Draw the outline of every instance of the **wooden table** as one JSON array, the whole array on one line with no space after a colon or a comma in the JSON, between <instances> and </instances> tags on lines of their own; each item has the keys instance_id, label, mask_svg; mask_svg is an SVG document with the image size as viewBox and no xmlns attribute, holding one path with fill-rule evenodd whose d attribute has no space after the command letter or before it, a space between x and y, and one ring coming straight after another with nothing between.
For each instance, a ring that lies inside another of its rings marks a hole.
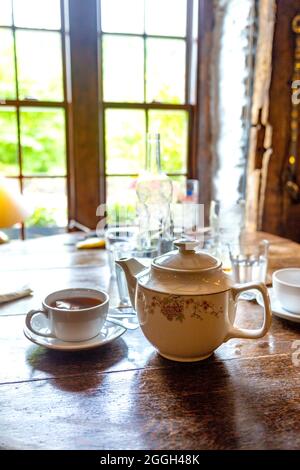
<instances>
[{"instance_id":1,"label":"wooden table","mask_svg":"<svg viewBox=\"0 0 300 470\"><path fill-rule=\"evenodd\" d=\"M295 449L300 447L300 383L299 379L300 369L292 363L292 342L300 338L300 325L274 318L270 332L259 341L232 340L220 347L211 358L203 362L190 364L175 363L161 358L138 330L126 332L121 338L103 347L89 351L65 353L42 348L31 343L23 335L24 314L31 308L39 306L41 299L50 291L63 287L88 286L110 290L113 300L115 295L107 263L107 253L103 250L76 251L74 241L79 235L63 235L32 241L11 243L0 247L0 275L1 285L9 283L19 284L29 282L34 291L35 296L0 306L0 448L35 449L199 449ZM267 234L256 234L255 238L266 236L271 242L270 269L289 265L300 266L300 245ZM262 311L256 303L242 302L238 314L238 324L247 327L259 325Z\"/></svg>"}]
</instances>

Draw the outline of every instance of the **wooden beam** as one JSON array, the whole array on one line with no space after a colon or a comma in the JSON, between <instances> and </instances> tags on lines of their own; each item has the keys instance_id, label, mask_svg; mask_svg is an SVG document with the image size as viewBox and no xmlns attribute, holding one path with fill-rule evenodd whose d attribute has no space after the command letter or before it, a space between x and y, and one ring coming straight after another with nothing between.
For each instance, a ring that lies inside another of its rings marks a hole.
<instances>
[{"instance_id":1,"label":"wooden beam","mask_svg":"<svg viewBox=\"0 0 300 470\"><path fill-rule=\"evenodd\" d=\"M71 60L72 102L72 137L71 135L73 153L72 166L72 173L74 177L72 183L74 187L72 193L75 200L71 201L74 211L73 217L80 223L91 228L95 228L97 223L96 209L100 202L100 180L99 121L99 95L98 72L98 52L97 29L98 15L97 0L69 0L69 16Z\"/></svg>"},{"instance_id":2,"label":"wooden beam","mask_svg":"<svg viewBox=\"0 0 300 470\"><path fill-rule=\"evenodd\" d=\"M287 218L284 212L284 194L282 176L287 162L290 136L291 89L291 82L293 71L294 37L291 26L292 20L297 13L300 13L300 5L298 0L286 1L288 0L277 0L277 7L275 29L273 46L272 69L272 73L270 89L269 110L269 122L272 128L272 147L273 153L268 166L268 173L266 183L266 192L263 215L262 229L272 233L288 236L297 240L298 234L292 229L290 231L286 225ZM295 224L295 218L297 213L298 224L300 225L300 205L298 205L298 210L293 210L293 218Z\"/></svg>"},{"instance_id":3,"label":"wooden beam","mask_svg":"<svg viewBox=\"0 0 300 470\"><path fill-rule=\"evenodd\" d=\"M197 105L194 120L194 138L193 157L190 163L190 172L192 177L198 179L200 183L200 203L205 204L205 218L207 223L212 190L212 163L211 140L211 76L211 52L213 43L214 11L213 2L210 0L199 0L198 53L197 95Z\"/></svg>"}]
</instances>

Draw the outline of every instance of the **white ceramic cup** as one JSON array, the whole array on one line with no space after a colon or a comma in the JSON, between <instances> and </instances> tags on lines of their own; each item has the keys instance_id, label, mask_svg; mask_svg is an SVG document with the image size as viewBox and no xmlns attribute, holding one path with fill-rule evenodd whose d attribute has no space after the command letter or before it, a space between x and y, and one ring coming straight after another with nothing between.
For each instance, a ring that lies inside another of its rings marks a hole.
<instances>
[{"instance_id":1,"label":"white ceramic cup","mask_svg":"<svg viewBox=\"0 0 300 470\"><path fill-rule=\"evenodd\" d=\"M272 278L272 282L275 295L278 300L283 308L295 314L300 314L300 268L284 268L286 269L281 269L274 272Z\"/></svg>"},{"instance_id":2,"label":"white ceramic cup","mask_svg":"<svg viewBox=\"0 0 300 470\"><path fill-rule=\"evenodd\" d=\"M108 294L100 290L85 288L74 288L70 289L66 289L54 292L48 295L42 303L42 308L38 310L33 310L28 313L25 320L26 326L32 333L40 336L56 338L65 341L84 341L93 338L99 334L107 317L109 302L109 298ZM75 310L69 310L52 307L51 304L58 300L71 298L74 297L85 297L99 300L99 305L94 306L87 308ZM35 329L32 321L33 317L38 314L43 314L47 319L49 327L49 333L44 333Z\"/></svg>"}]
</instances>

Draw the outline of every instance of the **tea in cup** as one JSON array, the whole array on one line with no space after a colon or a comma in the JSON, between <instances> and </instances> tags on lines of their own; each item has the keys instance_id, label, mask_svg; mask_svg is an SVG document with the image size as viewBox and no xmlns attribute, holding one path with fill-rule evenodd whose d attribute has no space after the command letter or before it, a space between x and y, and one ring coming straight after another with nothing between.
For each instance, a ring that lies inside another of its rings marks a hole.
<instances>
[{"instance_id":1,"label":"tea in cup","mask_svg":"<svg viewBox=\"0 0 300 470\"><path fill-rule=\"evenodd\" d=\"M40 336L57 338L63 341L83 341L91 339L99 334L103 326L107 316L109 302L109 298L108 294L100 290L85 288L74 288L57 291L48 295L42 303L42 308L37 310L30 311L26 316L26 327L33 333ZM34 327L33 317L41 314L46 317L48 325L49 333L42 332Z\"/></svg>"}]
</instances>

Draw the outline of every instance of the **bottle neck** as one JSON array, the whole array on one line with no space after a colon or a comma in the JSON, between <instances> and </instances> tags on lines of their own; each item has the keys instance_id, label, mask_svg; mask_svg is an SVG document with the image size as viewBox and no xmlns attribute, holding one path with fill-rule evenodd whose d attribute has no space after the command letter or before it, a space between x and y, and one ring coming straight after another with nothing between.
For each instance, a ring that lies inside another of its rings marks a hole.
<instances>
[{"instance_id":1,"label":"bottle neck","mask_svg":"<svg viewBox=\"0 0 300 470\"><path fill-rule=\"evenodd\" d=\"M149 134L147 141L147 149L146 168L147 172L151 173L152 174L157 174L161 173L161 167L160 144L160 134Z\"/></svg>"}]
</instances>

